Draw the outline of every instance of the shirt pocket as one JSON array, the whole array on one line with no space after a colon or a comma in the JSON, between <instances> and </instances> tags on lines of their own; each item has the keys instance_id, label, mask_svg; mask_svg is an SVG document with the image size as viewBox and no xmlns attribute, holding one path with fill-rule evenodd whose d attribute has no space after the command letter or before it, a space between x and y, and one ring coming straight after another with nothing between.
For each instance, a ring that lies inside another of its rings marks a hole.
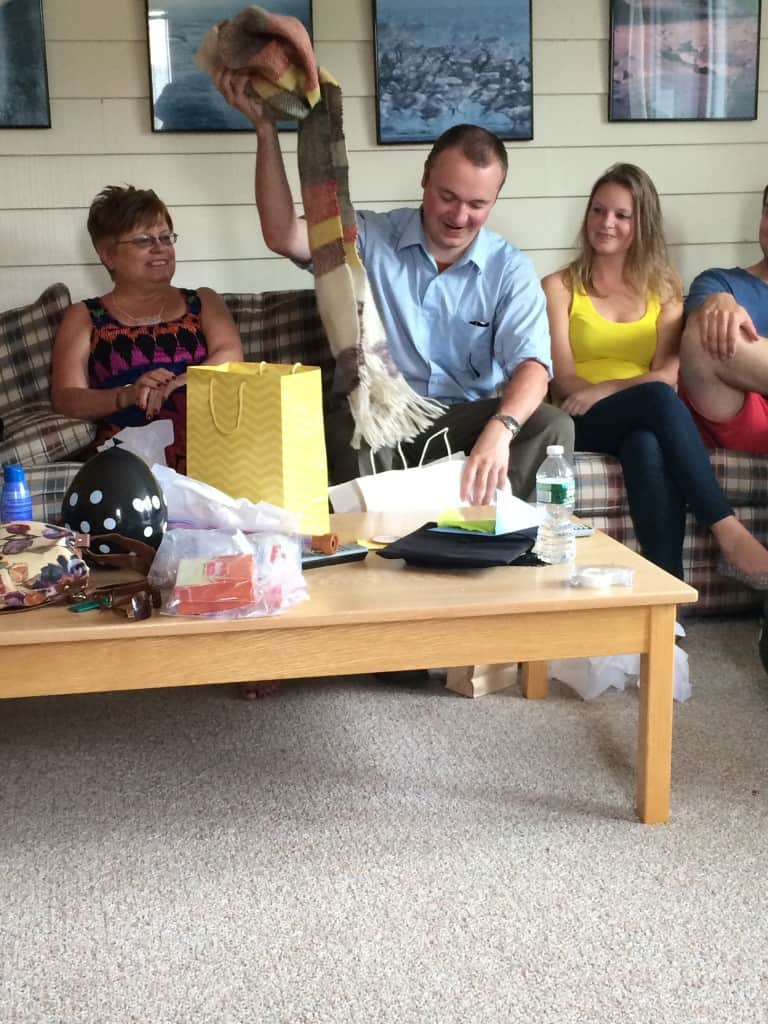
<instances>
[{"instance_id":1,"label":"shirt pocket","mask_svg":"<svg viewBox=\"0 0 768 1024\"><path fill-rule=\"evenodd\" d=\"M463 331L469 332L468 337L469 341L467 358L469 371L474 378L480 380L487 379L492 373L494 365L494 334L492 324L479 316L471 322L464 322Z\"/></svg>"}]
</instances>

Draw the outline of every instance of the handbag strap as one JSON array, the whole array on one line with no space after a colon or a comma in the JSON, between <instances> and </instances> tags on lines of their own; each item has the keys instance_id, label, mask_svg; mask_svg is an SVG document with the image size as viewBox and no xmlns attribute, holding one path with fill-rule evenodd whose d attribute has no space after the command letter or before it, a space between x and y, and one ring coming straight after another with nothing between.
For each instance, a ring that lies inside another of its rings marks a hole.
<instances>
[{"instance_id":1,"label":"handbag strap","mask_svg":"<svg viewBox=\"0 0 768 1024\"><path fill-rule=\"evenodd\" d=\"M98 564L139 571L145 577L148 573L156 553L155 549L149 545L133 538L128 538L116 533L90 536L90 545L83 553ZM97 543L111 543L120 545L126 549L124 552L103 553L93 549Z\"/></svg>"}]
</instances>

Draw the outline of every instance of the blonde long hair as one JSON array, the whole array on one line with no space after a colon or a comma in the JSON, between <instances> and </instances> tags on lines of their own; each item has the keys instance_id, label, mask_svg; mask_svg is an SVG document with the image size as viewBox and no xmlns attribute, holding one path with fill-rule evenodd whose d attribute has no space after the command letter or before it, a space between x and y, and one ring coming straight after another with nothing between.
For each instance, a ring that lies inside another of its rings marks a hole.
<instances>
[{"instance_id":1,"label":"blonde long hair","mask_svg":"<svg viewBox=\"0 0 768 1024\"><path fill-rule=\"evenodd\" d=\"M593 251L588 239L587 222L595 194L604 184L615 184L625 188L632 194L634 235L626 257L624 275L626 280L641 292L654 291L662 302L682 296L680 277L670 261L663 229L663 221L658 193L650 177L636 165L625 163L615 163L593 185L585 211L578 238L579 254L565 269L563 277L572 288L593 286Z\"/></svg>"}]
</instances>

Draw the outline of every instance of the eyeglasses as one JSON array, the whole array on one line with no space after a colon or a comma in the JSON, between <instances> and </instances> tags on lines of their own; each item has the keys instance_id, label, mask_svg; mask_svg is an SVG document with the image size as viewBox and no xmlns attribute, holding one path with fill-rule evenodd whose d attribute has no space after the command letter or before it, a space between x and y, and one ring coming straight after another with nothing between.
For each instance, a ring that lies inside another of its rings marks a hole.
<instances>
[{"instance_id":1,"label":"eyeglasses","mask_svg":"<svg viewBox=\"0 0 768 1024\"><path fill-rule=\"evenodd\" d=\"M146 250L150 249L155 243L165 247L173 246L177 242L179 235L174 232L165 232L158 235L146 234L137 236L129 239L114 243L120 245L130 244L139 249Z\"/></svg>"}]
</instances>

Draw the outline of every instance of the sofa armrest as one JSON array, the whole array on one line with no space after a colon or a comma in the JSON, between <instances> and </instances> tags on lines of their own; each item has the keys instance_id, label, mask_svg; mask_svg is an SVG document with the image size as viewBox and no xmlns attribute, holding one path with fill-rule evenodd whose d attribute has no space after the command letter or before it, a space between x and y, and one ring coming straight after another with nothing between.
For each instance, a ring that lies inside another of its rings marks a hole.
<instances>
[{"instance_id":1,"label":"sofa armrest","mask_svg":"<svg viewBox=\"0 0 768 1024\"><path fill-rule=\"evenodd\" d=\"M96 433L96 424L89 421L72 419L55 414L49 401L40 400L14 404L4 411L5 434L0 445L0 461L17 461L26 467L41 466L75 456L94 440Z\"/></svg>"}]
</instances>

